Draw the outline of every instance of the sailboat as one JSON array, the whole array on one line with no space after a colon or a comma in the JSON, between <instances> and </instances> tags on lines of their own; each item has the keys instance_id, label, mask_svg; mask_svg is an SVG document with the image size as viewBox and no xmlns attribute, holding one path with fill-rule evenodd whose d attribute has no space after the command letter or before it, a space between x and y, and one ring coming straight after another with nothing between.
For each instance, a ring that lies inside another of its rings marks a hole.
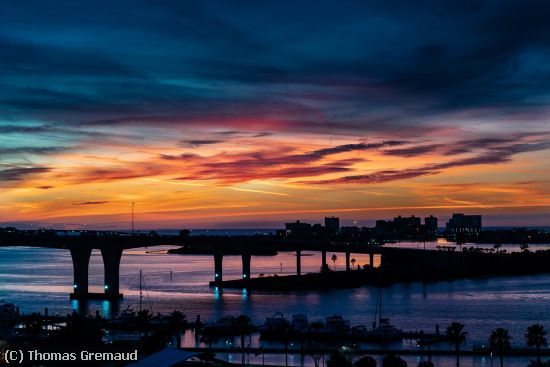
<instances>
[{"instance_id":1,"label":"sailboat","mask_svg":"<svg viewBox=\"0 0 550 367\"><path fill-rule=\"evenodd\" d=\"M144 287L145 289L147 300L149 304L149 310L151 315L153 315L153 310L151 302L149 298L148 291L146 287L144 277L141 269L140 268L139 291L139 312L141 312L143 308L143 291Z\"/></svg>"},{"instance_id":2,"label":"sailboat","mask_svg":"<svg viewBox=\"0 0 550 367\"><path fill-rule=\"evenodd\" d=\"M390 324L389 318L382 318L382 290L381 281L382 273L380 268L379 270L378 301L375 310L375 320L373 323L373 329L371 333L373 340L383 342L391 341L396 340L400 340L403 338L403 334L402 329L399 329ZM378 316L378 326L376 322Z\"/></svg>"}]
</instances>

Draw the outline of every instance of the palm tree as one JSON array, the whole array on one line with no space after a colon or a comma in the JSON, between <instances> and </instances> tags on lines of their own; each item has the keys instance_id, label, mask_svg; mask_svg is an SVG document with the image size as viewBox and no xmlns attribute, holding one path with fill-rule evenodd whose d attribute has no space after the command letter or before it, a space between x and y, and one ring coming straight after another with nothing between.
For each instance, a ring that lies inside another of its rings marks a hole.
<instances>
[{"instance_id":1,"label":"palm tree","mask_svg":"<svg viewBox=\"0 0 550 367\"><path fill-rule=\"evenodd\" d=\"M335 267L335 263L337 259L337 255L335 254L333 254L331 258L332 262L333 260L333 265L334 269L336 269Z\"/></svg>"},{"instance_id":2,"label":"palm tree","mask_svg":"<svg viewBox=\"0 0 550 367\"><path fill-rule=\"evenodd\" d=\"M535 346L537 353L537 366L541 366L541 361L540 350L542 346L548 345L546 337L547 332L544 329L543 325L539 324L535 324L528 327L525 336L528 346Z\"/></svg>"},{"instance_id":3,"label":"palm tree","mask_svg":"<svg viewBox=\"0 0 550 367\"><path fill-rule=\"evenodd\" d=\"M212 348L212 344L218 342L221 338L217 331L211 328L208 328L203 331L200 338L200 341L208 345L209 350L210 352Z\"/></svg>"},{"instance_id":4,"label":"palm tree","mask_svg":"<svg viewBox=\"0 0 550 367\"><path fill-rule=\"evenodd\" d=\"M356 260L357 259L353 258L351 260L352 268L355 266Z\"/></svg>"},{"instance_id":5,"label":"palm tree","mask_svg":"<svg viewBox=\"0 0 550 367\"><path fill-rule=\"evenodd\" d=\"M460 232L456 234L455 241L456 245L460 246L459 247L459 251L461 252L462 250L462 246L465 242L466 244L466 237L464 233Z\"/></svg>"},{"instance_id":6,"label":"palm tree","mask_svg":"<svg viewBox=\"0 0 550 367\"><path fill-rule=\"evenodd\" d=\"M510 350L511 346L510 342L511 338L508 333L508 330L502 328L498 328L493 330L490 336L489 341L491 349L495 351L499 355L500 361L500 367L503 367L503 355L505 350Z\"/></svg>"},{"instance_id":7,"label":"palm tree","mask_svg":"<svg viewBox=\"0 0 550 367\"><path fill-rule=\"evenodd\" d=\"M187 325L186 316L182 312L175 310L170 315L168 323L168 330L173 338L174 336L177 344L181 332L184 331Z\"/></svg>"},{"instance_id":8,"label":"palm tree","mask_svg":"<svg viewBox=\"0 0 550 367\"><path fill-rule=\"evenodd\" d=\"M242 359L242 363L244 366L245 362L245 335L249 334L252 330L253 326L249 317L245 315L240 315L235 321L235 326L241 338Z\"/></svg>"},{"instance_id":9,"label":"palm tree","mask_svg":"<svg viewBox=\"0 0 550 367\"><path fill-rule=\"evenodd\" d=\"M453 322L446 328L446 335L450 342L454 345L455 349L456 357L456 366L459 367L460 365L460 345L466 341L467 332L463 331L464 325L458 322Z\"/></svg>"},{"instance_id":10,"label":"palm tree","mask_svg":"<svg viewBox=\"0 0 550 367\"><path fill-rule=\"evenodd\" d=\"M293 334L293 330L292 327L289 322L285 319L284 318L278 327L277 326L277 331L282 338L283 339L285 355L285 366L288 366L288 347Z\"/></svg>"}]
</instances>

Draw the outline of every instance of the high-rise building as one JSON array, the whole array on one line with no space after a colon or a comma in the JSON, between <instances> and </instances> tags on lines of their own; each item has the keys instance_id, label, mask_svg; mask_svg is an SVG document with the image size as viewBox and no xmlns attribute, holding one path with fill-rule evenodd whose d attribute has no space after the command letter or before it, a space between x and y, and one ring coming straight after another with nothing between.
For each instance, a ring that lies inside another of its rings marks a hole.
<instances>
[{"instance_id":1,"label":"high-rise building","mask_svg":"<svg viewBox=\"0 0 550 367\"><path fill-rule=\"evenodd\" d=\"M428 216L430 217L425 217L424 222L425 224L426 234L430 236L435 236L438 230L438 219L432 215Z\"/></svg>"},{"instance_id":2,"label":"high-rise building","mask_svg":"<svg viewBox=\"0 0 550 367\"><path fill-rule=\"evenodd\" d=\"M482 223L482 215L465 215L461 213L454 213L446 224L446 229L447 233L454 234L462 233L467 234L476 234L481 231Z\"/></svg>"},{"instance_id":3,"label":"high-rise building","mask_svg":"<svg viewBox=\"0 0 550 367\"><path fill-rule=\"evenodd\" d=\"M405 217L399 216L394 218L393 223L393 228L396 233L400 235L414 235L420 233L421 222L421 218L417 217L413 216L409 217Z\"/></svg>"},{"instance_id":4,"label":"high-rise building","mask_svg":"<svg viewBox=\"0 0 550 367\"><path fill-rule=\"evenodd\" d=\"M339 218L337 217L325 217L325 229L326 227L328 233L331 234L337 234L340 230L340 225Z\"/></svg>"},{"instance_id":5,"label":"high-rise building","mask_svg":"<svg viewBox=\"0 0 550 367\"><path fill-rule=\"evenodd\" d=\"M285 226L286 232L288 236L299 237L307 237L311 235L311 224L307 223L300 222L298 219L296 222L289 223L285 223Z\"/></svg>"}]
</instances>

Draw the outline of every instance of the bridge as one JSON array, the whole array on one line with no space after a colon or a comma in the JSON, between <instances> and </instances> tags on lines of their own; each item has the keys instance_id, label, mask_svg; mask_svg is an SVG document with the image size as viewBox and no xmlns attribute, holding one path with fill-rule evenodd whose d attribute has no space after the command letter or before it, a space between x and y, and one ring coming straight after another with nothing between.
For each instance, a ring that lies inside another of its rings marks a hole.
<instances>
[{"instance_id":1,"label":"bridge","mask_svg":"<svg viewBox=\"0 0 550 367\"><path fill-rule=\"evenodd\" d=\"M115 300L121 298L119 279L120 262L124 249L172 245L183 246L188 249L212 254L214 262L213 284L221 286L223 281L223 257L227 254L240 254L242 259L242 280L248 280L251 276L251 261L254 254L263 251L296 251L296 274L301 276L301 256L303 251L315 251L321 253L321 267L327 267L326 252L336 252L345 253L346 270L351 271L350 260L352 253L370 254L370 266L373 266L375 254L402 252L404 249L389 248L378 246L369 246L345 243L335 243L328 240L279 238L275 236L166 236L104 232L93 232L83 231L78 235L72 235L62 231L18 231L14 232L0 232L0 246L20 246L65 249L70 251L74 274L73 290L69 298L78 300L99 299ZM100 250L104 265L104 293L90 293L88 287L88 271L91 252L95 249Z\"/></svg>"}]
</instances>

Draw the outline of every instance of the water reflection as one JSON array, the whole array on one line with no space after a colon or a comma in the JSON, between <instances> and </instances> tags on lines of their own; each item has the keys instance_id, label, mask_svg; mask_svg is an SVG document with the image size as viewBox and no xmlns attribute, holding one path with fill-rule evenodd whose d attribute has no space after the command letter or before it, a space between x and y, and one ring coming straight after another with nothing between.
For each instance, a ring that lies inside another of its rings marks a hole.
<instances>
[{"instance_id":1,"label":"water reflection","mask_svg":"<svg viewBox=\"0 0 550 367\"><path fill-rule=\"evenodd\" d=\"M219 289L208 285L214 274L214 262L212 256L183 256L135 251L125 252L122 257L120 273L121 291L124 295L123 305L135 310L139 309L139 270L143 270L147 286L143 293L144 300L157 312L183 311L190 320L200 314L204 321L212 321L222 316L248 314L255 323L261 323L276 312L281 312L287 317L300 313L307 314L311 320L322 319L335 313L340 313L354 324L372 325L379 291L374 287L363 287L354 289L301 292L269 292L258 290L244 292L240 289ZM397 284L383 289L383 314L391 319L392 324L404 329L434 330L436 323L443 327L452 321L458 320L466 324L471 342L486 341L491 330L503 326L509 329L515 341L522 342L526 326L535 323L550 324L550 315L547 311L550 298L550 274L528 276L454 280L428 283L426 288L422 283ZM24 312L35 312L47 306L52 313L66 314L73 311L95 313L96 309L107 316L115 315L117 306L99 301L68 301L74 279L69 251L45 249L0 248L0 298L16 304ZM296 254L282 252L276 256L252 257L252 276L279 274L283 263L283 274L295 273ZM242 257L228 255L224 260L224 279L238 279L242 273ZM89 273L90 284L103 284L104 275L101 257L91 259ZM303 252L302 269L304 273L318 271L321 261L321 254ZM330 262L330 266L343 269L345 256L339 253L336 263ZM368 264L368 256L352 254L358 264ZM172 269L172 282L168 281Z\"/></svg>"},{"instance_id":2,"label":"water reflection","mask_svg":"<svg viewBox=\"0 0 550 367\"><path fill-rule=\"evenodd\" d=\"M222 300L222 291L218 286L214 287L213 292L214 300L218 302Z\"/></svg>"},{"instance_id":3,"label":"water reflection","mask_svg":"<svg viewBox=\"0 0 550 367\"><path fill-rule=\"evenodd\" d=\"M107 318L111 318L119 314L120 308L120 301L113 301L105 300L103 301L102 302L102 312L104 317Z\"/></svg>"},{"instance_id":4,"label":"water reflection","mask_svg":"<svg viewBox=\"0 0 550 367\"><path fill-rule=\"evenodd\" d=\"M89 313L89 305L88 301L84 300L71 300L71 304L73 311L77 312L78 314L85 315Z\"/></svg>"}]
</instances>

